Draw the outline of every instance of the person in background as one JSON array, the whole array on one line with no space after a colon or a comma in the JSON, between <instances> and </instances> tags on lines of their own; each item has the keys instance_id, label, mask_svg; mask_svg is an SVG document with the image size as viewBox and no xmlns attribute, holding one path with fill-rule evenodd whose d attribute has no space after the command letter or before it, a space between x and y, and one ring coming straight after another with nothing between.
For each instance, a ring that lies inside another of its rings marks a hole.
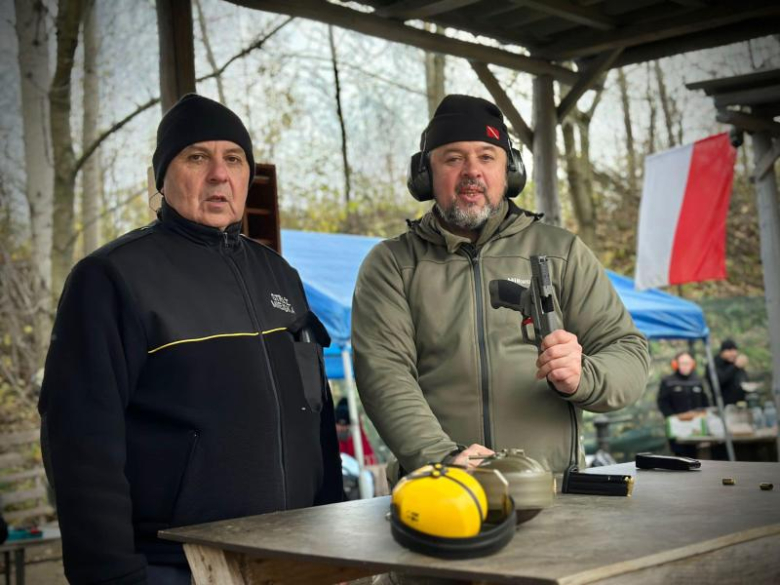
<instances>
[{"instance_id":1,"label":"person in background","mask_svg":"<svg viewBox=\"0 0 780 585\"><path fill-rule=\"evenodd\" d=\"M724 405L735 404L746 399L746 393L741 385L749 379L745 369L748 362L747 356L738 352L738 347L733 339L725 339L721 344L719 355L714 358L716 371Z\"/></svg>"},{"instance_id":2,"label":"person in background","mask_svg":"<svg viewBox=\"0 0 780 585\"><path fill-rule=\"evenodd\" d=\"M675 415L682 420L690 420L701 415L710 402L704 389L704 383L695 370L696 362L689 352L684 351L677 354L672 361L673 373L662 380L660 386L657 399L658 406L665 418ZM673 454L689 457L696 457L696 446L679 444L673 437L668 440Z\"/></svg>"},{"instance_id":3,"label":"person in background","mask_svg":"<svg viewBox=\"0 0 780 585\"><path fill-rule=\"evenodd\" d=\"M335 411L336 430L339 443L339 451L354 458L355 456L354 442L352 437L351 420L347 398L345 396L338 401ZM364 428L361 421L360 428L361 440L363 449L364 465L375 465L377 460Z\"/></svg>"}]
</instances>

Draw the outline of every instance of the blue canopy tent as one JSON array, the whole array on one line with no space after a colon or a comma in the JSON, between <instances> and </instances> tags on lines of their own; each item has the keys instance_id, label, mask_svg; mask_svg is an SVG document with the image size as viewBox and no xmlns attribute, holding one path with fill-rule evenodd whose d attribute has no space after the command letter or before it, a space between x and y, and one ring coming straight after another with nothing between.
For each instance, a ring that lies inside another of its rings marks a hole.
<instances>
[{"instance_id":1,"label":"blue canopy tent","mask_svg":"<svg viewBox=\"0 0 780 585\"><path fill-rule=\"evenodd\" d=\"M327 373L330 379L346 379L352 420L357 420L353 397L354 389L352 382L350 332L352 297L360 265L367 254L382 238L341 234L335 234L282 230L282 251L284 256L299 272L311 307L330 333L333 343L325 352ZM712 379L717 383L709 340L709 332L702 309L694 303L655 289L637 291L632 280L608 270L607 274L640 331L651 339L701 339L704 343ZM727 446L731 454L731 440L727 433ZM720 388L714 388L720 404Z\"/></svg>"},{"instance_id":2,"label":"blue canopy tent","mask_svg":"<svg viewBox=\"0 0 780 585\"><path fill-rule=\"evenodd\" d=\"M352 297L359 267L366 255L382 238L362 236L282 230L282 247L284 256L300 273L310 305L326 327L333 341L333 346L326 353L329 378L338 379L343 378L343 368L340 358L342 348L349 348ZM633 280L607 270L609 278L641 331L650 339L706 339L710 335L701 308L694 303L655 289L640 292L635 290Z\"/></svg>"}]
</instances>

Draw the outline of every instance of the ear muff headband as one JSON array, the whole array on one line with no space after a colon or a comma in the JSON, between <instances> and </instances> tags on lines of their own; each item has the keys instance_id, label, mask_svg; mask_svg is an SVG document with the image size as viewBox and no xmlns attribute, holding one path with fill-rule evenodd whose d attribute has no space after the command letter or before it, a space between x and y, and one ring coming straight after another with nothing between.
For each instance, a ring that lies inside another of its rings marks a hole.
<instances>
[{"instance_id":1,"label":"ear muff headband","mask_svg":"<svg viewBox=\"0 0 780 585\"><path fill-rule=\"evenodd\" d=\"M434 557L463 559L474 558L492 554L500 550L510 542L514 535L516 526L515 505L510 496L510 509L500 523L491 525L484 522L482 529L478 535L466 538L449 538L433 536L416 530L403 523L399 517L396 506L391 506L391 533L398 543L411 550Z\"/></svg>"},{"instance_id":2,"label":"ear muff headband","mask_svg":"<svg viewBox=\"0 0 780 585\"><path fill-rule=\"evenodd\" d=\"M423 150L416 153L411 157L407 177L407 186L411 195L418 201L426 201L434 199L433 192L432 173L430 168L429 153ZM521 193L526 183L526 171L519 151L512 147L510 142L510 147L507 158L507 184L506 197L513 198Z\"/></svg>"}]
</instances>

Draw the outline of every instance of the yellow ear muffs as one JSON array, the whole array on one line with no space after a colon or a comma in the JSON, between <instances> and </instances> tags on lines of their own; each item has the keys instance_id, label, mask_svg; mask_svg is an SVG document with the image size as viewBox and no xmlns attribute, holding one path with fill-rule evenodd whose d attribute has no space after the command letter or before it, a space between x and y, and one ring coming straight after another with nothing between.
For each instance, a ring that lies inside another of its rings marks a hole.
<instances>
[{"instance_id":1,"label":"yellow ear muffs","mask_svg":"<svg viewBox=\"0 0 780 585\"><path fill-rule=\"evenodd\" d=\"M393 489L391 511L391 531L393 536L401 545L420 553L447 558L471 558L494 553L504 547L514 535L515 523L515 510L511 498L507 497L503 511L497 523L492 524L485 521L488 517L488 501L485 491L478 481L463 469L434 464L420 468L402 479Z\"/></svg>"}]
</instances>

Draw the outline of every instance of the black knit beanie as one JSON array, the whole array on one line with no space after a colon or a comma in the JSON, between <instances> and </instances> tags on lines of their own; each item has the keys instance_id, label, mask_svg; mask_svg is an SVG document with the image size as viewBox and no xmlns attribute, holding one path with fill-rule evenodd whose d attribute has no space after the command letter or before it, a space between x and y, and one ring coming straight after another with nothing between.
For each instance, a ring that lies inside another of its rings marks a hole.
<instances>
[{"instance_id":1,"label":"black knit beanie","mask_svg":"<svg viewBox=\"0 0 780 585\"><path fill-rule=\"evenodd\" d=\"M249 185L251 185L255 172L255 166L251 138L246 128L238 116L228 108L213 100L192 93L184 96L165 113L158 127L157 134L157 146L153 156L153 165L157 191L162 189L166 171L171 161L186 147L199 142L218 140L230 141L238 145L244 150L250 169Z\"/></svg>"},{"instance_id":2,"label":"black knit beanie","mask_svg":"<svg viewBox=\"0 0 780 585\"><path fill-rule=\"evenodd\" d=\"M503 148L509 153L510 143L502 113L496 105L484 99L465 95L452 94L447 96L442 100L428 126L421 136L420 151L429 152L438 147L449 143L461 141L484 141Z\"/></svg>"},{"instance_id":3,"label":"black knit beanie","mask_svg":"<svg viewBox=\"0 0 780 585\"><path fill-rule=\"evenodd\" d=\"M350 420L349 407L347 399L344 397L339 400L334 410L334 414L336 423L344 425L350 425Z\"/></svg>"}]
</instances>

